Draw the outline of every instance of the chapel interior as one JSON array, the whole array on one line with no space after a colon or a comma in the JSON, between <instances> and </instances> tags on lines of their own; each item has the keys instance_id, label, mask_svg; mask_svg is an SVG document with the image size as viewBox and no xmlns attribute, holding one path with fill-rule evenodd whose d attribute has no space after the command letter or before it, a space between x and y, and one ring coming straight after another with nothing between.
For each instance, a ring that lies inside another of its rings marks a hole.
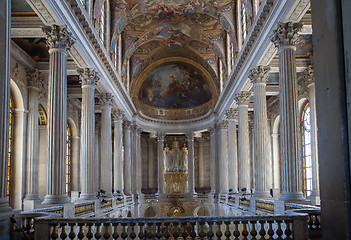
<instances>
[{"instance_id":1,"label":"chapel interior","mask_svg":"<svg viewBox=\"0 0 351 240\"><path fill-rule=\"evenodd\" d=\"M0 239L225 239L351 239L350 148L351 130L350 89L351 3L347 0L45 0L2 0L0 4L0 185Z\"/></svg>"}]
</instances>

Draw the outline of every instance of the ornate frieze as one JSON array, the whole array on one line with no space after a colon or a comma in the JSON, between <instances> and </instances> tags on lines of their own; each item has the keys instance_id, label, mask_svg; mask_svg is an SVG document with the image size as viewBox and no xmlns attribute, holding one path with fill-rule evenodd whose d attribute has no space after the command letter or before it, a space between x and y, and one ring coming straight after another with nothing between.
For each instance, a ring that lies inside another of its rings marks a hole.
<instances>
[{"instance_id":1,"label":"ornate frieze","mask_svg":"<svg viewBox=\"0 0 351 240\"><path fill-rule=\"evenodd\" d=\"M42 29L46 35L46 43L50 50L51 49L59 49L64 51L68 51L71 47L74 44L75 40L72 36L72 33L67 31L67 30L66 26L63 26L54 25L50 26L46 26L42 27Z\"/></svg>"},{"instance_id":2,"label":"ornate frieze","mask_svg":"<svg viewBox=\"0 0 351 240\"><path fill-rule=\"evenodd\" d=\"M256 66L251 69L249 73L249 77L251 80L253 84L258 83L265 83L267 81L268 73L270 69L270 67L268 66Z\"/></svg>"},{"instance_id":3,"label":"ornate frieze","mask_svg":"<svg viewBox=\"0 0 351 240\"><path fill-rule=\"evenodd\" d=\"M276 47L282 47L290 45L295 45L297 41L298 33L301 29L302 28L302 24L298 23L289 22L285 23L278 23L278 27L274 30L272 35L270 37L271 41L275 44Z\"/></svg>"}]
</instances>

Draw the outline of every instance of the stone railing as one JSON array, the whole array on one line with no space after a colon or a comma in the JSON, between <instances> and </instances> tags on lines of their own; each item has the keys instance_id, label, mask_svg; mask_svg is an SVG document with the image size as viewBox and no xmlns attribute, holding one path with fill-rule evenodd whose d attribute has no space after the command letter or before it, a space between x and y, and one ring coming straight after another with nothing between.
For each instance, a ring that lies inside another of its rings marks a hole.
<instances>
[{"instance_id":1,"label":"stone railing","mask_svg":"<svg viewBox=\"0 0 351 240\"><path fill-rule=\"evenodd\" d=\"M189 237L192 239L220 239L224 237L228 239L283 239L308 240L307 224L308 218L307 214L294 214L292 215L268 216L251 216L229 217L192 217L170 218L73 218L69 219L44 217L35 219L35 239L114 239L185 239Z\"/></svg>"}]
</instances>

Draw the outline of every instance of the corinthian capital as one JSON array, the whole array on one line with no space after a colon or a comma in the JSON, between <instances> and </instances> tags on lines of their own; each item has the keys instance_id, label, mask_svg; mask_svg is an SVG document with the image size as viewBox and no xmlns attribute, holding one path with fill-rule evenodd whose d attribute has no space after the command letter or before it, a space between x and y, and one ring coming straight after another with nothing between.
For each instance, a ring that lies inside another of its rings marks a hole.
<instances>
[{"instance_id":1,"label":"corinthian capital","mask_svg":"<svg viewBox=\"0 0 351 240\"><path fill-rule=\"evenodd\" d=\"M54 25L50 26L46 26L42 27L43 32L46 34L46 43L50 50L51 49L59 49L65 51L69 50L72 45L74 44L75 40L72 36L72 33L67 31L67 30L66 26L63 26Z\"/></svg>"},{"instance_id":2,"label":"corinthian capital","mask_svg":"<svg viewBox=\"0 0 351 240\"><path fill-rule=\"evenodd\" d=\"M268 66L257 66L255 67L254 67L250 70L249 77L251 80L253 84L258 83L265 83L267 81L268 73L270 69L270 67Z\"/></svg>"},{"instance_id":3,"label":"corinthian capital","mask_svg":"<svg viewBox=\"0 0 351 240\"><path fill-rule=\"evenodd\" d=\"M121 121L123 119L124 115L124 111L120 109L112 109L112 115L114 119L114 121Z\"/></svg>"},{"instance_id":4,"label":"corinthian capital","mask_svg":"<svg viewBox=\"0 0 351 240\"><path fill-rule=\"evenodd\" d=\"M291 45L295 45L297 41L298 32L302 29L302 24L298 23L286 22L288 23L278 23L278 25L277 29L273 31L273 33L270 37L271 41L275 44L276 47L281 47Z\"/></svg>"},{"instance_id":5,"label":"corinthian capital","mask_svg":"<svg viewBox=\"0 0 351 240\"><path fill-rule=\"evenodd\" d=\"M97 81L98 81L99 77L97 72L93 69L87 68L83 68L81 69L77 69L77 71L79 74L79 79L83 87L85 85L90 85L95 86Z\"/></svg>"},{"instance_id":6,"label":"corinthian capital","mask_svg":"<svg viewBox=\"0 0 351 240\"><path fill-rule=\"evenodd\" d=\"M221 120L220 122L219 120L218 127L220 129L227 129L228 125L228 122L225 120Z\"/></svg>"},{"instance_id":7,"label":"corinthian capital","mask_svg":"<svg viewBox=\"0 0 351 240\"><path fill-rule=\"evenodd\" d=\"M110 93L101 93L98 97L100 101L101 104L106 106L110 106L111 108L113 101L113 95Z\"/></svg>"},{"instance_id":8,"label":"corinthian capital","mask_svg":"<svg viewBox=\"0 0 351 240\"><path fill-rule=\"evenodd\" d=\"M238 110L233 108L229 108L226 112L226 116L228 120L235 120L237 118Z\"/></svg>"},{"instance_id":9,"label":"corinthian capital","mask_svg":"<svg viewBox=\"0 0 351 240\"><path fill-rule=\"evenodd\" d=\"M44 78L41 72L37 69L33 69L28 72L27 75L28 86L34 87L39 89L43 87Z\"/></svg>"},{"instance_id":10,"label":"corinthian capital","mask_svg":"<svg viewBox=\"0 0 351 240\"><path fill-rule=\"evenodd\" d=\"M303 81L304 81L307 86L313 83L314 83L314 70L313 66L309 66L308 68L303 71L301 77Z\"/></svg>"},{"instance_id":11,"label":"corinthian capital","mask_svg":"<svg viewBox=\"0 0 351 240\"><path fill-rule=\"evenodd\" d=\"M235 96L235 100L237 101L238 105L243 105L241 104L245 105L245 104L247 105L249 101L251 96L251 92L243 91L239 91Z\"/></svg>"}]
</instances>

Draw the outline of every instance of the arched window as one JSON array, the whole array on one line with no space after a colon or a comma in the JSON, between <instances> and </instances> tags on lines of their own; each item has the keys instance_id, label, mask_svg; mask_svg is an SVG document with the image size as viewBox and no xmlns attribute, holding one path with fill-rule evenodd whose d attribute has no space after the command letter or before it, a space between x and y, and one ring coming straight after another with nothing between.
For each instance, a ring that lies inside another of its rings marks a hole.
<instances>
[{"instance_id":1,"label":"arched window","mask_svg":"<svg viewBox=\"0 0 351 240\"><path fill-rule=\"evenodd\" d=\"M105 3L104 3L101 10L100 23L100 27L99 34L101 39L104 44L105 40L105 27L106 23L105 25L106 19L105 21L106 16L105 9L106 9L105 7Z\"/></svg>"},{"instance_id":2,"label":"arched window","mask_svg":"<svg viewBox=\"0 0 351 240\"><path fill-rule=\"evenodd\" d=\"M309 103L307 103L304 108L301 119L302 137L302 147L303 167L304 193L305 197L306 197L310 196L312 189L312 167L311 146L311 129L310 112L310 108Z\"/></svg>"},{"instance_id":3,"label":"arched window","mask_svg":"<svg viewBox=\"0 0 351 240\"><path fill-rule=\"evenodd\" d=\"M66 162L65 160L66 170L65 176L66 184L66 193L69 197L71 193L71 129L68 124L67 126L67 130L66 147Z\"/></svg>"},{"instance_id":4,"label":"arched window","mask_svg":"<svg viewBox=\"0 0 351 240\"><path fill-rule=\"evenodd\" d=\"M241 8L241 16L242 32L242 37L243 43L245 39L247 34L247 15L244 1L242 1Z\"/></svg>"},{"instance_id":5,"label":"arched window","mask_svg":"<svg viewBox=\"0 0 351 240\"><path fill-rule=\"evenodd\" d=\"M11 198L11 186L12 168L12 164L13 144L13 139L14 119L14 102L12 96L10 97L9 116L9 141L8 156L7 175L7 181L6 196L8 201L10 202Z\"/></svg>"}]
</instances>

